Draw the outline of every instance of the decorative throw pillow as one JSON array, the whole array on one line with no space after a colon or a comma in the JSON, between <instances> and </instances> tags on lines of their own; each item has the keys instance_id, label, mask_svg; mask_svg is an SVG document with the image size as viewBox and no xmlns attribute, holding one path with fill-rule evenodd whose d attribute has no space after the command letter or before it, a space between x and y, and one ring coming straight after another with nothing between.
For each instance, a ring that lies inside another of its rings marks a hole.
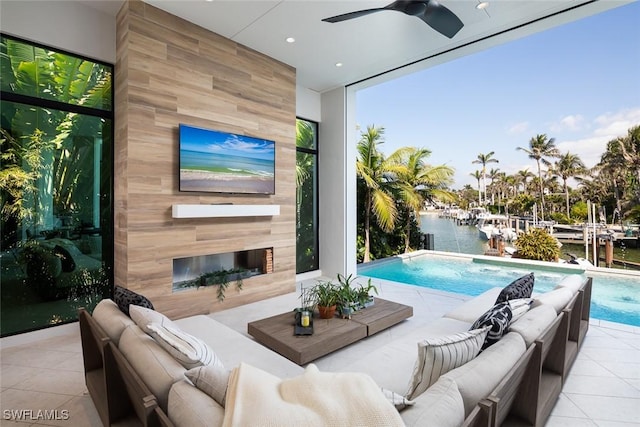
<instances>
[{"instance_id":1,"label":"decorative throw pillow","mask_svg":"<svg viewBox=\"0 0 640 427\"><path fill-rule=\"evenodd\" d=\"M381 390L388 401L390 401L398 411L404 410L407 406L411 406L416 403L399 394L387 389L381 387Z\"/></svg>"},{"instance_id":2,"label":"decorative throw pillow","mask_svg":"<svg viewBox=\"0 0 640 427\"><path fill-rule=\"evenodd\" d=\"M72 272L76 269L76 264L70 252L66 249L60 245L56 245L53 250L54 252L61 260L62 272Z\"/></svg>"},{"instance_id":3,"label":"decorative throw pillow","mask_svg":"<svg viewBox=\"0 0 640 427\"><path fill-rule=\"evenodd\" d=\"M441 375L466 363L476 357L485 341L489 328L481 327L470 331L448 336L428 339L418 343L418 357L414 368L410 385L406 397L410 399L414 399L436 382Z\"/></svg>"},{"instance_id":4,"label":"decorative throw pillow","mask_svg":"<svg viewBox=\"0 0 640 427\"><path fill-rule=\"evenodd\" d=\"M230 372L221 366L215 365L206 365L188 370L185 374L188 379L199 389L208 395L224 408L225 402Z\"/></svg>"},{"instance_id":5,"label":"decorative throw pillow","mask_svg":"<svg viewBox=\"0 0 640 427\"><path fill-rule=\"evenodd\" d=\"M528 312L531 307L533 300L532 298L521 298L519 299L513 299L508 301L512 314L512 318L510 323L514 322L524 315L524 314Z\"/></svg>"},{"instance_id":6,"label":"decorative throw pillow","mask_svg":"<svg viewBox=\"0 0 640 427\"><path fill-rule=\"evenodd\" d=\"M495 304L497 304L511 299L530 298L533 290L534 282L534 273L532 272L515 280L503 289L496 300Z\"/></svg>"},{"instance_id":7,"label":"decorative throw pillow","mask_svg":"<svg viewBox=\"0 0 640 427\"><path fill-rule=\"evenodd\" d=\"M213 365L223 367L222 363L210 347L203 341L181 330L174 325L151 323L146 326L150 331L150 335L154 338L156 342L177 360L181 364L187 369L207 365Z\"/></svg>"},{"instance_id":8,"label":"decorative throw pillow","mask_svg":"<svg viewBox=\"0 0 640 427\"><path fill-rule=\"evenodd\" d=\"M114 292L114 300L122 312L129 315L129 305L133 304L151 309L154 309L152 303L145 297L130 290L117 285L116 284Z\"/></svg>"},{"instance_id":9,"label":"decorative throw pillow","mask_svg":"<svg viewBox=\"0 0 640 427\"><path fill-rule=\"evenodd\" d=\"M129 308L129 313L131 318L141 330L150 335L153 332L148 328L148 324L155 323L162 325L168 325L174 328L179 329L170 319L161 313L151 309L135 305L131 305Z\"/></svg>"},{"instance_id":10,"label":"decorative throw pillow","mask_svg":"<svg viewBox=\"0 0 640 427\"><path fill-rule=\"evenodd\" d=\"M471 327L471 330L487 327L489 327L489 330L481 350L485 349L497 342L508 332L508 327L512 317L511 309L508 300L497 304L478 318Z\"/></svg>"}]
</instances>

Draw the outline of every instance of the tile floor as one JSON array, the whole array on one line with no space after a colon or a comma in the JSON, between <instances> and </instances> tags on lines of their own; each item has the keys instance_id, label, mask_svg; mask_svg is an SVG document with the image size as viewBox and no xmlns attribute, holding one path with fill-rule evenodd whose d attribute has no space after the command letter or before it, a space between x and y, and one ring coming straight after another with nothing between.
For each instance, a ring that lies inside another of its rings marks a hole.
<instances>
[{"instance_id":1,"label":"tile floor","mask_svg":"<svg viewBox=\"0 0 640 427\"><path fill-rule=\"evenodd\" d=\"M0 426L101 426L100 422L84 384L80 337L77 323L41 331L0 339L1 376L0 381ZM565 426L640 427L640 328L593 320L586 338L558 401L547 423L547 427ZM392 338L443 315L469 297L376 280L381 297L414 306L414 316L410 320L314 362L322 370L340 370L366 352L384 345ZM212 314L212 317L245 334L247 322L288 310L297 305L297 292L256 303ZM42 410L48 411L46 415L58 419L46 420ZM23 420L14 419L22 409ZM312 280L301 285L316 282Z\"/></svg>"}]
</instances>

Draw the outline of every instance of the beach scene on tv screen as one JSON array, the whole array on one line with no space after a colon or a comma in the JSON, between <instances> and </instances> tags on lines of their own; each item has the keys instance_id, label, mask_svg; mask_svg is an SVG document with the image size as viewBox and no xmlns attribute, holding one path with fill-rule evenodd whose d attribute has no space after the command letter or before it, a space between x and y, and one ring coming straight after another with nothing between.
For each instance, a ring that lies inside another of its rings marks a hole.
<instances>
[{"instance_id":1,"label":"beach scene on tv screen","mask_svg":"<svg viewBox=\"0 0 640 427\"><path fill-rule=\"evenodd\" d=\"M268 140L181 125L180 130L180 191L186 191L271 194L275 193L275 142Z\"/></svg>"}]
</instances>

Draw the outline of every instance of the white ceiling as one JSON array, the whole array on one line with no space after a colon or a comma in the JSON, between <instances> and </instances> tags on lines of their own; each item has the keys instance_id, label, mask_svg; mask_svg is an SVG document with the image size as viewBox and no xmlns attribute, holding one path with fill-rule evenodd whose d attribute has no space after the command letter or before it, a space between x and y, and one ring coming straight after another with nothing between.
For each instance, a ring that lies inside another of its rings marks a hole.
<instances>
[{"instance_id":1,"label":"white ceiling","mask_svg":"<svg viewBox=\"0 0 640 427\"><path fill-rule=\"evenodd\" d=\"M393 11L386 11L335 24L322 22L323 18L362 9L384 7L392 0L256 0L144 0L150 4L297 68L297 84L318 92L323 92L337 87L354 83L417 61L413 66L389 75L393 76L413 71L459 56L625 4L632 0L492 0L485 10L475 8L479 0L441 0L442 4L455 13L465 25L451 40L441 35L417 18ZM122 1L84 0L94 6L115 15ZM466 45L466 47L431 60L420 60ZM286 37L295 37L295 43L286 43ZM343 67L335 66L339 61Z\"/></svg>"}]
</instances>

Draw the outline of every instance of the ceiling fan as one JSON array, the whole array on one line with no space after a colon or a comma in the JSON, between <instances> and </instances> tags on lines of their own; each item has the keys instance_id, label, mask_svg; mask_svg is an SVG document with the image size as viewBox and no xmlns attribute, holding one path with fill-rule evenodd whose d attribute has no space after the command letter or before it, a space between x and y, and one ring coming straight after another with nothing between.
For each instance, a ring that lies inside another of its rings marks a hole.
<instances>
[{"instance_id":1,"label":"ceiling fan","mask_svg":"<svg viewBox=\"0 0 640 427\"><path fill-rule=\"evenodd\" d=\"M458 17L446 7L440 4L435 0L412 1L404 0L399 0L381 8L376 8L357 11L339 15L323 19L324 22L336 23L378 12L387 10L402 12L408 15L417 17L437 31L451 39L464 25Z\"/></svg>"}]
</instances>

